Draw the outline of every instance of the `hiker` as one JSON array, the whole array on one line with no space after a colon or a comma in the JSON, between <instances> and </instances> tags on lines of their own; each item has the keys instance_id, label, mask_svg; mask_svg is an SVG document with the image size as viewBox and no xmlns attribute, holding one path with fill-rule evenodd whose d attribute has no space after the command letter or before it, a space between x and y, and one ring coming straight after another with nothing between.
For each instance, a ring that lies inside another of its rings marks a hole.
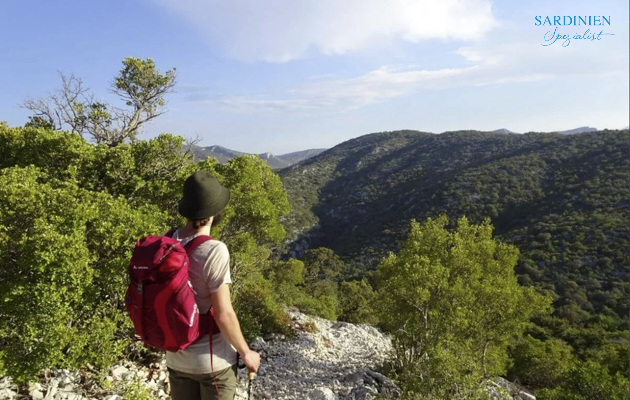
<instances>
[{"instance_id":1,"label":"hiker","mask_svg":"<svg viewBox=\"0 0 630 400\"><path fill-rule=\"evenodd\" d=\"M207 240L194 249L190 255L189 275L195 294L195 298L200 314L208 313L211 307L220 333L204 336L185 349L175 352L166 351L166 362L168 369L172 400L215 400L232 400L235 396L237 376L237 352L248 370L255 373L259 367L260 355L249 348L243 336L238 319L232 307L229 285L231 281L229 264L230 256L225 244L217 240ZM188 220L186 225L172 233L173 238L179 240L183 246L199 235L209 235L211 227L219 223L222 211L230 201L230 191L221 185L209 172L201 170L191 175L184 183L183 196L179 202L179 213Z\"/></svg>"}]
</instances>

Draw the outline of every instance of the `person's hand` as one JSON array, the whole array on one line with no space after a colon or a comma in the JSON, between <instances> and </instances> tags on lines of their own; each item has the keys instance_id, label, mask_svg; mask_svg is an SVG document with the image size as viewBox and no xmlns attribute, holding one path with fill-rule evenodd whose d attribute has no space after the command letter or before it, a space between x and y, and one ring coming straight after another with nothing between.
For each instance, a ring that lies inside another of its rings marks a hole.
<instances>
[{"instance_id":1,"label":"person's hand","mask_svg":"<svg viewBox=\"0 0 630 400\"><path fill-rule=\"evenodd\" d=\"M259 368L260 364L260 354L254 351L250 350L241 356L243 362L250 372L257 372Z\"/></svg>"}]
</instances>

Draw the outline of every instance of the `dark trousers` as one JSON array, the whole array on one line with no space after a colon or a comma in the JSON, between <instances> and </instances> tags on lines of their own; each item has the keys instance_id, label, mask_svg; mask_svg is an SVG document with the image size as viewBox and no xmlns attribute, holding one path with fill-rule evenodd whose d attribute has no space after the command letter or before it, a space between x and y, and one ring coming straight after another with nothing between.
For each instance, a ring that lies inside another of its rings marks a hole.
<instances>
[{"instance_id":1,"label":"dark trousers","mask_svg":"<svg viewBox=\"0 0 630 400\"><path fill-rule=\"evenodd\" d=\"M168 369L171 392L171 398L174 400L233 400L235 396L237 379L237 368L235 364L232 367L217 371L213 374L190 374L170 369Z\"/></svg>"}]
</instances>

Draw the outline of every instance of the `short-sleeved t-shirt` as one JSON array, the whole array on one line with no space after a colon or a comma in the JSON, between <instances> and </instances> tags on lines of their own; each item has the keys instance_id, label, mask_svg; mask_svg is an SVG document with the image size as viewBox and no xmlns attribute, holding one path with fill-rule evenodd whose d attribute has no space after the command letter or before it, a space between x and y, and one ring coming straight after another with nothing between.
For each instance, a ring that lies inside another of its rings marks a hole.
<instances>
[{"instance_id":1,"label":"short-sleeved t-shirt","mask_svg":"<svg viewBox=\"0 0 630 400\"><path fill-rule=\"evenodd\" d=\"M222 242L215 240L209 240L198 246L190 256L189 275L195 293L195 297L200 313L207 313L211 307L211 293L217 291L222 284L232 284L229 265L230 261L227 246ZM197 374L205 374L222 370L230 367L237 362L237 351L220 333L213 336L213 369L210 360L210 350L209 335L206 335L185 349L177 352L166 352L166 363L169 368L186 373ZM181 245L185 245L197 235L179 239L177 230L172 237L181 241Z\"/></svg>"}]
</instances>

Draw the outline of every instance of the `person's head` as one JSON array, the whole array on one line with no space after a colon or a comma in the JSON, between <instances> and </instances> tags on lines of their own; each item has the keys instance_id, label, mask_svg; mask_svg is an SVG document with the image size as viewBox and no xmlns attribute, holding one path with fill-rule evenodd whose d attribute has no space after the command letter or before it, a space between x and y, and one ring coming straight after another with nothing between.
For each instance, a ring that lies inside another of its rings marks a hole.
<instances>
[{"instance_id":1,"label":"person's head","mask_svg":"<svg viewBox=\"0 0 630 400\"><path fill-rule=\"evenodd\" d=\"M186 179L183 188L183 196L180 200L178 210L180 214L192 222L193 228L198 229L209 224L212 219L211 227L220 223L221 213L228 203L230 199L230 191L221 185L213 175L206 171L201 170L196 172Z\"/></svg>"}]
</instances>

